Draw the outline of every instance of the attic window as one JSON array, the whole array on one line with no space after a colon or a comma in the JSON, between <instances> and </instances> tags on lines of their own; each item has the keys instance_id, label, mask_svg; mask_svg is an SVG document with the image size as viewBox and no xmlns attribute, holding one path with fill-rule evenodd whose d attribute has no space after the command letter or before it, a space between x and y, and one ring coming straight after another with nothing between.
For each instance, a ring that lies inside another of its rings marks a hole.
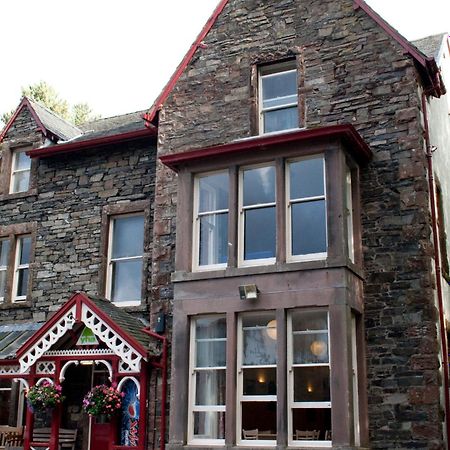
<instances>
[{"instance_id":1,"label":"attic window","mask_svg":"<svg viewBox=\"0 0 450 450\"><path fill-rule=\"evenodd\" d=\"M13 151L12 155L11 172L10 189L10 193L15 193L24 192L28 191L30 183L31 159L26 153L27 148Z\"/></svg>"}]
</instances>

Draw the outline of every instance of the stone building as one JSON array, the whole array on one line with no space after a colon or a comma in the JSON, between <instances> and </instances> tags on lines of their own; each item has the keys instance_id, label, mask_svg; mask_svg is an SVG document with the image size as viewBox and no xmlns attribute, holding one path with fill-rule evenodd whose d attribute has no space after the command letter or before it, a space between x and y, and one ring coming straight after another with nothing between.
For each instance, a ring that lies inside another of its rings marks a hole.
<instances>
[{"instance_id":1,"label":"stone building","mask_svg":"<svg viewBox=\"0 0 450 450\"><path fill-rule=\"evenodd\" d=\"M51 450L76 428L76 450L248 448L447 449L450 419L447 336L450 291L446 236L449 232L450 104L445 87L450 85L449 41L445 34L409 43L361 0L222 0L150 111L96 121L77 129L26 98L1 134L0 209L0 425L25 425L24 449L32 450L39 429ZM89 419L80 409L82 397L94 384L115 382L126 395L125 406L113 420ZM60 383L67 400L51 413L23 413L23 390L45 381ZM168 341L172 357L169 386L164 377ZM170 387L170 404L165 404L165 388ZM166 432L165 411L171 413Z\"/></svg>"}]
</instances>

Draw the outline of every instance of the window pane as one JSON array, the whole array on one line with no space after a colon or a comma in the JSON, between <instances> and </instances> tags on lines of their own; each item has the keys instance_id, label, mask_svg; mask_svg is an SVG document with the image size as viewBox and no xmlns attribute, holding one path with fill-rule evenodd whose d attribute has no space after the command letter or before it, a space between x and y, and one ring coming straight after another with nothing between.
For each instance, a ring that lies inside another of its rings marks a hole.
<instances>
[{"instance_id":1,"label":"window pane","mask_svg":"<svg viewBox=\"0 0 450 450\"><path fill-rule=\"evenodd\" d=\"M14 170L23 170L30 169L31 165L31 158L24 152L16 152L15 155L15 165Z\"/></svg>"},{"instance_id":2,"label":"window pane","mask_svg":"<svg viewBox=\"0 0 450 450\"><path fill-rule=\"evenodd\" d=\"M315 408L307 409L300 408L292 410L293 418L293 440L331 440L331 409L327 408ZM314 430L318 431L318 439L312 439L310 433L305 433L308 431L310 432Z\"/></svg>"},{"instance_id":3,"label":"window pane","mask_svg":"<svg viewBox=\"0 0 450 450\"><path fill-rule=\"evenodd\" d=\"M226 338L226 317L205 317L203 318L197 318L195 322L196 324L196 339L221 338Z\"/></svg>"},{"instance_id":4,"label":"window pane","mask_svg":"<svg viewBox=\"0 0 450 450\"><path fill-rule=\"evenodd\" d=\"M311 197L324 195L324 168L323 157L294 162L289 165L290 189L290 199L295 199Z\"/></svg>"},{"instance_id":5,"label":"window pane","mask_svg":"<svg viewBox=\"0 0 450 450\"><path fill-rule=\"evenodd\" d=\"M223 173L206 176L199 178L199 212L207 212L219 210L228 209L229 176L227 172L223 172Z\"/></svg>"},{"instance_id":6,"label":"window pane","mask_svg":"<svg viewBox=\"0 0 450 450\"><path fill-rule=\"evenodd\" d=\"M195 405L225 405L226 383L226 370L203 370L201 371L197 371L196 376L196 398Z\"/></svg>"},{"instance_id":7,"label":"window pane","mask_svg":"<svg viewBox=\"0 0 450 450\"><path fill-rule=\"evenodd\" d=\"M292 327L294 331L324 330L328 330L328 315L327 311L304 311L298 310L293 312L292 317Z\"/></svg>"},{"instance_id":8,"label":"window pane","mask_svg":"<svg viewBox=\"0 0 450 450\"><path fill-rule=\"evenodd\" d=\"M326 235L326 220L325 201L322 200L299 203L291 205L292 215L291 219L292 249L292 255L301 255L326 252L327 248Z\"/></svg>"},{"instance_id":9,"label":"window pane","mask_svg":"<svg viewBox=\"0 0 450 450\"><path fill-rule=\"evenodd\" d=\"M2 270L1 272L0 270L0 297L4 298L6 290L6 270Z\"/></svg>"},{"instance_id":10,"label":"window pane","mask_svg":"<svg viewBox=\"0 0 450 450\"><path fill-rule=\"evenodd\" d=\"M275 207L268 207L255 209L245 211L244 236L244 260L249 260L269 258L275 257L276 247L276 222Z\"/></svg>"},{"instance_id":11,"label":"window pane","mask_svg":"<svg viewBox=\"0 0 450 450\"><path fill-rule=\"evenodd\" d=\"M18 274L17 292L16 295L18 297L27 295L28 280L29 270L27 269L19 269Z\"/></svg>"},{"instance_id":12,"label":"window pane","mask_svg":"<svg viewBox=\"0 0 450 450\"><path fill-rule=\"evenodd\" d=\"M197 341L197 348L196 367L222 367L226 365L226 341Z\"/></svg>"},{"instance_id":13,"label":"window pane","mask_svg":"<svg viewBox=\"0 0 450 450\"><path fill-rule=\"evenodd\" d=\"M262 204L275 202L275 167L272 166L250 169L243 171L243 205L246 206L258 204Z\"/></svg>"},{"instance_id":14,"label":"window pane","mask_svg":"<svg viewBox=\"0 0 450 450\"><path fill-rule=\"evenodd\" d=\"M294 334L293 341L294 349L294 364L306 364L327 363L329 362L328 349L328 333L314 333L312 334Z\"/></svg>"},{"instance_id":15,"label":"window pane","mask_svg":"<svg viewBox=\"0 0 450 450\"><path fill-rule=\"evenodd\" d=\"M320 366L318 367L300 367L294 368L294 402L307 402L330 401L330 374L329 367Z\"/></svg>"},{"instance_id":16,"label":"window pane","mask_svg":"<svg viewBox=\"0 0 450 450\"><path fill-rule=\"evenodd\" d=\"M113 228L112 258L120 258L134 256L139 256L143 254L144 230L144 218L141 214L140 216L132 216L114 219Z\"/></svg>"},{"instance_id":17,"label":"window pane","mask_svg":"<svg viewBox=\"0 0 450 450\"><path fill-rule=\"evenodd\" d=\"M30 260L31 242L31 238L29 237L24 237L19 239L20 251L19 264L21 265L25 264L29 264Z\"/></svg>"},{"instance_id":18,"label":"window pane","mask_svg":"<svg viewBox=\"0 0 450 450\"><path fill-rule=\"evenodd\" d=\"M257 368L255 369L243 369L243 395L276 395L276 368Z\"/></svg>"},{"instance_id":19,"label":"window pane","mask_svg":"<svg viewBox=\"0 0 450 450\"><path fill-rule=\"evenodd\" d=\"M276 106L280 104L285 104L292 101L297 102L297 73L295 69L287 72L281 72L275 75L265 76L261 78L262 82L263 98L264 107ZM288 101L284 101L279 97L291 97ZM273 100L279 99L278 103Z\"/></svg>"},{"instance_id":20,"label":"window pane","mask_svg":"<svg viewBox=\"0 0 450 450\"><path fill-rule=\"evenodd\" d=\"M11 390L0 390L0 405L3 405L0 409L0 425L10 425L9 420L11 406ZM11 384L12 383L8 382L7 383L7 384L10 388Z\"/></svg>"},{"instance_id":21,"label":"window pane","mask_svg":"<svg viewBox=\"0 0 450 450\"><path fill-rule=\"evenodd\" d=\"M276 323L274 320L274 315L263 315L243 317L243 365L271 365L276 364L277 359L276 350Z\"/></svg>"},{"instance_id":22,"label":"window pane","mask_svg":"<svg viewBox=\"0 0 450 450\"><path fill-rule=\"evenodd\" d=\"M4 267L8 265L8 261L9 247L10 241L5 239L6 240L0 240L0 266L4 266Z\"/></svg>"},{"instance_id":23,"label":"window pane","mask_svg":"<svg viewBox=\"0 0 450 450\"><path fill-rule=\"evenodd\" d=\"M115 302L126 301L141 300L142 263L142 259L136 259L138 260L112 262L112 275L111 300Z\"/></svg>"},{"instance_id":24,"label":"window pane","mask_svg":"<svg viewBox=\"0 0 450 450\"><path fill-rule=\"evenodd\" d=\"M13 185L12 192L23 192L27 191L29 187L29 183L30 173L29 171L26 171L22 172L18 172L14 174L13 175Z\"/></svg>"},{"instance_id":25,"label":"window pane","mask_svg":"<svg viewBox=\"0 0 450 450\"><path fill-rule=\"evenodd\" d=\"M228 213L224 213L222 214L213 214L200 217L200 240L199 263L201 265L206 265L226 263L227 261L228 249Z\"/></svg>"},{"instance_id":26,"label":"window pane","mask_svg":"<svg viewBox=\"0 0 450 450\"><path fill-rule=\"evenodd\" d=\"M276 402L246 402L242 402L242 439L249 440L276 440Z\"/></svg>"},{"instance_id":27,"label":"window pane","mask_svg":"<svg viewBox=\"0 0 450 450\"><path fill-rule=\"evenodd\" d=\"M292 107L276 110L264 112L264 132L267 133L278 131L291 129L298 128L298 109L297 105Z\"/></svg>"},{"instance_id":28,"label":"window pane","mask_svg":"<svg viewBox=\"0 0 450 450\"><path fill-rule=\"evenodd\" d=\"M225 439L225 412L217 412L207 411L205 412L194 412L194 438L211 439Z\"/></svg>"}]
</instances>

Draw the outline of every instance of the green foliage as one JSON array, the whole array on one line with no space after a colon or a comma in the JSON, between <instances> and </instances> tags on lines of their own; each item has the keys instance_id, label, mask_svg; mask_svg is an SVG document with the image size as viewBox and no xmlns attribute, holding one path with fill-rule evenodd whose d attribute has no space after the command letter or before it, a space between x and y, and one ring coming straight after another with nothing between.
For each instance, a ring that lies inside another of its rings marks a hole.
<instances>
[{"instance_id":1,"label":"green foliage","mask_svg":"<svg viewBox=\"0 0 450 450\"><path fill-rule=\"evenodd\" d=\"M78 126L86 122L100 118L100 115L93 114L93 111L87 103L78 103L72 106L65 100L60 98L59 95L54 88L44 81L40 81L27 87L22 87L22 96L25 96L38 103L46 107L62 118ZM6 124L14 112L14 110L12 111L3 113L0 117L1 121Z\"/></svg>"}]
</instances>

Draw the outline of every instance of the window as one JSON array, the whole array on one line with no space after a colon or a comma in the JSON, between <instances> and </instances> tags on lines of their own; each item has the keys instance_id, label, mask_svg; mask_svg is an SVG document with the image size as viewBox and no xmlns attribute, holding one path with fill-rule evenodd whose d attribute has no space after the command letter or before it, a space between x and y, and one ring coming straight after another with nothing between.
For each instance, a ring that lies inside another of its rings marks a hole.
<instances>
[{"instance_id":1,"label":"window","mask_svg":"<svg viewBox=\"0 0 450 450\"><path fill-rule=\"evenodd\" d=\"M142 282L143 262L144 240L144 216L141 214L119 216L111 217L110 222L109 235L107 289L106 296L112 301L123 306L137 305L141 303L142 295Z\"/></svg>"},{"instance_id":2,"label":"window","mask_svg":"<svg viewBox=\"0 0 450 450\"><path fill-rule=\"evenodd\" d=\"M277 357L277 332L275 316L273 312L252 314L240 316L238 344L238 400L239 416L237 421L238 433L238 442L259 445L267 444L274 445L276 441L277 429L277 381L276 377Z\"/></svg>"},{"instance_id":3,"label":"window","mask_svg":"<svg viewBox=\"0 0 450 450\"><path fill-rule=\"evenodd\" d=\"M318 259L326 257L327 249L326 210L324 156L319 157L307 158L295 161L289 162L287 166L288 216L287 220L288 228L288 258L293 260L306 259Z\"/></svg>"},{"instance_id":4,"label":"window","mask_svg":"<svg viewBox=\"0 0 450 450\"><path fill-rule=\"evenodd\" d=\"M275 262L276 244L276 209L275 186L275 166L267 166L245 169L240 172L240 229L241 243L240 247L241 263L245 265L267 263Z\"/></svg>"},{"instance_id":5,"label":"window","mask_svg":"<svg viewBox=\"0 0 450 450\"><path fill-rule=\"evenodd\" d=\"M0 302L4 302L6 293L7 277L8 262L9 256L9 251L10 241L7 239L0 239Z\"/></svg>"},{"instance_id":6,"label":"window","mask_svg":"<svg viewBox=\"0 0 450 450\"><path fill-rule=\"evenodd\" d=\"M259 76L259 81L260 127L261 133L267 133L298 128L298 93L297 72L294 61L284 63L265 66L260 67Z\"/></svg>"},{"instance_id":7,"label":"window","mask_svg":"<svg viewBox=\"0 0 450 450\"><path fill-rule=\"evenodd\" d=\"M347 222L347 233L348 255L352 262L355 262L354 235L353 219L353 202L352 197L353 193L352 186L352 174L351 170L347 164L346 169L346 201L345 210Z\"/></svg>"},{"instance_id":8,"label":"window","mask_svg":"<svg viewBox=\"0 0 450 450\"><path fill-rule=\"evenodd\" d=\"M0 379L0 404L3 406L0 409L0 425L10 425L10 409L12 394L11 396L12 390L12 384L11 380L5 379Z\"/></svg>"},{"instance_id":9,"label":"window","mask_svg":"<svg viewBox=\"0 0 450 450\"><path fill-rule=\"evenodd\" d=\"M228 172L219 172L212 174L204 175L200 176L195 179L195 196L194 239L197 243L194 254L194 268L198 267L212 269L226 267L228 251L228 214L229 192L229 177Z\"/></svg>"},{"instance_id":10,"label":"window","mask_svg":"<svg viewBox=\"0 0 450 450\"><path fill-rule=\"evenodd\" d=\"M204 445L209 444L225 444L225 438L226 362L226 319L222 316L199 317L191 322L191 330L190 374L191 374L190 386L188 439L189 443L199 442Z\"/></svg>"},{"instance_id":11,"label":"window","mask_svg":"<svg viewBox=\"0 0 450 450\"><path fill-rule=\"evenodd\" d=\"M31 163L31 158L27 156L25 150L19 151L14 151L12 155L11 174L10 193L26 192L29 188L30 181Z\"/></svg>"},{"instance_id":12,"label":"window","mask_svg":"<svg viewBox=\"0 0 450 450\"><path fill-rule=\"evenodd\" d=\"M16 241L16 242L14 273L12 302L17 302L26 300L27 296L29 275L29 267L31 252L31 236L19 236Z\"/></svg>"},{"instance_id":13,"label":"window","mask_svg":"<svg viewBox=\"0 0 450 450\"><path fill-rule=\"evenodd\" d=\"M331 409L328 316L327 311L306 311L294 310L289 317L288 326L288 399L289 403L288 432L290 445L314 445L314 441L328 441L331 446Z\"/></svg>"}]
</instances>

